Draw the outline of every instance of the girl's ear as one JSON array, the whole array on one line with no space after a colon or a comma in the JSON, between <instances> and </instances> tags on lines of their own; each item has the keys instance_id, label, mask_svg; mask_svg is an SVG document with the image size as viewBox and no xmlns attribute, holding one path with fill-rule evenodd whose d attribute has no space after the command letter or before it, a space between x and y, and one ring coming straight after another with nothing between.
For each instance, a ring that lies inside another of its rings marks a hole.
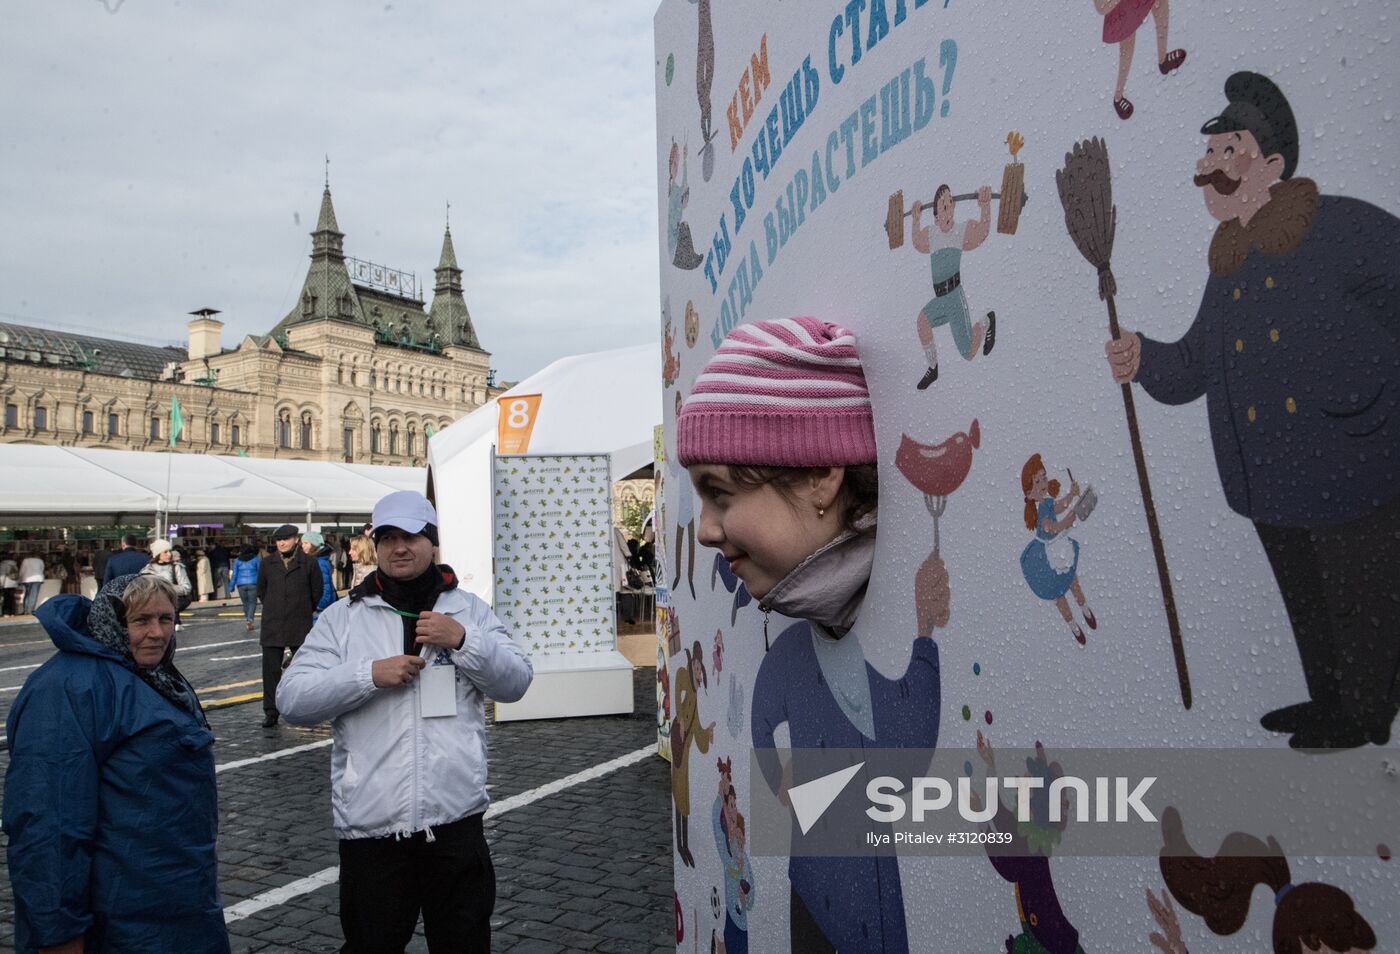
<instances>
[{"instance_id":1,"label":"girl's ear","mask_svg":"<svg viewBox=\"0 0 1400 954\"><path fill-rule=\"evenodd\" d=\"M809 477L809 487L814 503L824 508L829 508L833 506L842 486L846 469L842 466L833 466L825 469L825 473L815 472Z\"/></svg>"}]
</instances>

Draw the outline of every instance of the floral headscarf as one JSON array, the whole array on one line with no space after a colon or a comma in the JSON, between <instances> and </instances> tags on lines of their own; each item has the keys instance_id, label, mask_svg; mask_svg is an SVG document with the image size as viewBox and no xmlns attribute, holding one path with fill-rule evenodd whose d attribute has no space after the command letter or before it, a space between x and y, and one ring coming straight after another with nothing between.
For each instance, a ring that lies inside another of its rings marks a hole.
<instances>
[{"instance_id":1,"label":"floral headscarf","mask_svg":"<svg viewBox=\"0 0 1400 954\"><path fill-rule=\"evenodd\" d=\"M173 663L176 640L172 639L159 663L153 667L147 668L137 665L131 652L122 593L137 575L130 574L117 577L101 587L91 605L88 616L88 632L95 640L121 656L141 679L174 704L196 715L207 725L203 712L191 687Z\"/></svg>"}]
</instances>

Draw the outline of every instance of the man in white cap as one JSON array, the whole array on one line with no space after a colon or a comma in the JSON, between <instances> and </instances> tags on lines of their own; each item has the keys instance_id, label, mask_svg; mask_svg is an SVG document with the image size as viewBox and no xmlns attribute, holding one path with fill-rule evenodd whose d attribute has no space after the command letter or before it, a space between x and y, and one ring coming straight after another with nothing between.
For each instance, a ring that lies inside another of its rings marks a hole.
<instances>
[{"instance_id":1,"label":"man in white cap","mask_svg":"<svg viewBox=\"0 0 1400 954\"><path fill-rule=\"evenodd\" d=\"M490 951L490 918L495 902L495 877L481 823L488 804L484 700L517 701L534 678L530 662L484 601L460 589L451 567L436 564L437 516L430 502L414 491L387 494L374 508L372 520L378 567L344 599L327 607L284 676L278 694L279 709L289 723L303 725L333 721L332 806L340 853L340 913L346 954L404 950L421 912L430 953Z\"/></svg>"}]
</instances>

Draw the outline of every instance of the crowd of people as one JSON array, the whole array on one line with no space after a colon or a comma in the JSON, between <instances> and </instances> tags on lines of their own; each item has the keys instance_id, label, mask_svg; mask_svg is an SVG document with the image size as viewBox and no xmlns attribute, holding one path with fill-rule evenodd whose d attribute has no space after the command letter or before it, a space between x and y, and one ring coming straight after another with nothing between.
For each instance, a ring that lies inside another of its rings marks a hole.
<instances>
[{"instance_id":1,"label":"crowd of people","mask_svg":"<svg viewBox=\"0 0 1400 954\"><path fill-rule=\"evenodd\" d=\"M157 557L144 538L129 533L110 547L105 541L92 550L62 548L50 554L0 552L0 616L32 615L37 607L45 581L58 581L60 594L82 593L82 580L91 577L91 593L119 574L135 572ZM239 586L253 584L255 580L238 581L238 565L260 560L270 549L215 537L202 547L189 547L177 539L171 541L172 556L163 561L181 564L186 579L191 603L238 598L247 605L248 598ZM322 577L336 590L345 590L361 581L375 566L374 545L364 531L354 536L310 533L302 543L313 542L312 552L327 568ZM107 569L115 560L116 572Z\"/></svg>"},{"instance_id":2,"label":"crowd of people","mask_svg":"<svg viewBox=\"0 0 1400 954\"><path fill-rule=\"evenodd\" d=\"M349 954L404 950L421 916L430 952L488 951L496 880L481 822L488 804L484 699L517 701L534 679L530 662L485 602L461 589L451 567L437 562L437 515L423 495L401 490L380 500L363 537L342 547L288 525L276 529L268 554L247 546L227 565L227 584L263 603L261 640L264 647L265 725L333 723L332 808L340 855L340 918ZM93 599L67 593L38 606L37 617L59 650L27 679L9 712L3 812L17 951L224 954L230 950L218 885L215 740L195 691L174 664L179 612L217 574L188 571L168 541L156 540L146 553L130 538L104 567L104 582ZM353 552L358 556L337 566L333 554ZM354 584L343 598L335 590L341 579ZM402 757L418 750L435 753L428 759Z\"/></svg>"}]
</instances>

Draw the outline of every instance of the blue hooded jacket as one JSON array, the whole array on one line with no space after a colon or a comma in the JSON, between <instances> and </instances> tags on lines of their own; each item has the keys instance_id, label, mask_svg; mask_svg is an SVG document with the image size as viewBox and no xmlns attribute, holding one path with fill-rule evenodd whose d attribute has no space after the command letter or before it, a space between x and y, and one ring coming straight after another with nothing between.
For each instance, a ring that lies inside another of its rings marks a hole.
<instances>
[{"instance_id":1,"label":"blue hooded jacket","mask_svg":"<svg viewBox=\"0 0 1400 954\"><path fill-rule=\"evenodd\" d=\"M227 954L229 946L218 888L216 846L218 820L212 734L199 716L173 704L137 675L132 662L90 636L87 624L90 601L77 595L55 597L41 606L37 617L60 650L27 679L7 717L10 761L4 784L3 826L9 840L7 861L14 894L16 951L29 952L86 934L87 953Z\"/></svg>"},{"instance_id":2,"label":"blue hooded jacket","mask_svg":"<svg viewBox=\"0 0 1400 954\"><path fill-rule=\"evenodd\" d=\"M334 603L339 598L334 585L334 581L328 548L322 547L317 554L317 559L322 581L322 595L315 608L317 613Z\"/></svg>"}]
</instances>

